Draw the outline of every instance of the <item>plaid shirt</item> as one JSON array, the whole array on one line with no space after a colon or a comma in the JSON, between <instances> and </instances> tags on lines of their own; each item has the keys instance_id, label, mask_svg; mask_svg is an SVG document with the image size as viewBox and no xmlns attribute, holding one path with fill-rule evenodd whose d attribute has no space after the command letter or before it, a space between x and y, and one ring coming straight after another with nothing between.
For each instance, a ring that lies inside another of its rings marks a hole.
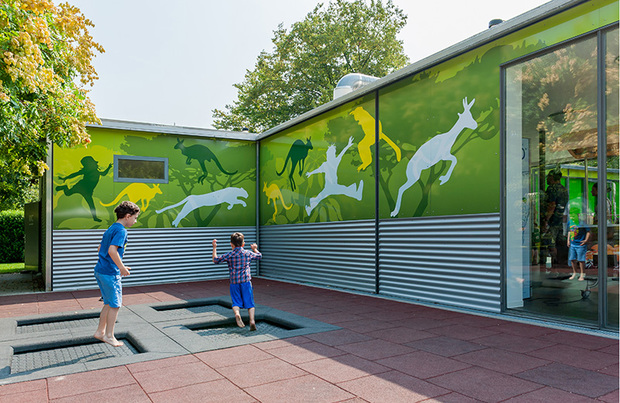
<instances>
[{"instance_id":1,"label":"plaid shirt","mask_svg":"<svg viewBox=\"0 0 620 403\"><path fill-rule=\"evenodd\" d=\"M229 269L229 278L231 284L237 284L247 282L251 280L251 275L250 264L252 260L257 260L262 258L262 254L246 250L242 247L235 247L232 251L212 259L217 264L226 261Z\"/></svg>"}]
</instances>

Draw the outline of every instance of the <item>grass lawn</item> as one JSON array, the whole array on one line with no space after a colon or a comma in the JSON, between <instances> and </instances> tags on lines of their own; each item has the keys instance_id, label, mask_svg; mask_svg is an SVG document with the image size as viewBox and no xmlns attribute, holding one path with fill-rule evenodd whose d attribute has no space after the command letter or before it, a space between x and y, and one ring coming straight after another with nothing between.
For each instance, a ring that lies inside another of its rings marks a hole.
<instances>
[{"instance_id":1,"label":"grass lawn","mask_svg":"<svg viewBox=\"0 0 620 403\"><path fill-rule=\"evenodd\" d=\"M0 263L0 274L5 273L11 273L20 272L24 270L25 270L25 265L22 261L21 263Z\"/></svg>"}]
</instances>

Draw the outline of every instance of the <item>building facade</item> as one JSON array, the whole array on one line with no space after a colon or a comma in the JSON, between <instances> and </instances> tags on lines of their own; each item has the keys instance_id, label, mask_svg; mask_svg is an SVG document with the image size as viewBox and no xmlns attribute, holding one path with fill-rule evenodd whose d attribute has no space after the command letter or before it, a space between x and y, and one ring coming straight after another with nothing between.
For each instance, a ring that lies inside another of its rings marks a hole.
<instances>
[{"instance_id":1,"label":"building facade","mask_svg":"<svg viewBox=\"0 0 620 403\"><path fill-rule=\"evenodd\" d=\"M484 313L519 316L618 332L618 169L619 85L618 2L609 0L577 1L557 0L514 18L259 135L109 121L90 129L92 144L86 149L53 149L52 171L46 182L44 256L49 290L95 287L90 271L101 232L111 223L113 205L123 198L137 202L143 209L137 225L130 230L129 260L134 271L126 283L144 284L226 277L225 271L209 262L211 237L227 238L232 230L242 229L251 241L258 240L264 258L254 270L262 277L320 285ZM578 242L583 250L583 263L569 264L569 254Z\"/></svg>"}]
</instances>

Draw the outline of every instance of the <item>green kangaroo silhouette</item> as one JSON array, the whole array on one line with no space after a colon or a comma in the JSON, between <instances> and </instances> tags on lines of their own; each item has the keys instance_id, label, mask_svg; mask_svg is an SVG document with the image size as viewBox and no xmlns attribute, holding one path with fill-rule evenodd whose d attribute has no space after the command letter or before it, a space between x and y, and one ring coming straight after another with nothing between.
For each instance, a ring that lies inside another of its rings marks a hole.
<instances>
[{"instance_id":1,"label":"green kangaroo silhouette","mask_svg":"<svg viewBox=\"0 0 620 403\"><path fill-rule=\"evenodd\" d=\"M288 177L291 187L293 191L296 189L296 185L293 176L296 166L299 164L298 174L301 178L305 163L305 160L308 154L309 150L313 149L311 139L308 137L306 143L299 139L294 142L291 146L287 155L282 171L275 173L280 177L285 170L289 159L291 162L291 169Z\"/></svg>"},{"instance_id":2,"label":"green kangaroo silhouette","mask_svg":"<svg viewBox=\"0 0 620 403\"><path fill-rule=\"evenodd\" d=\"M205 146L196 144L188 147L184 145L184 140L177 139L177 143L174 147L174 149L179 149L183 155L187 157L186 164L190 165L193 159L198 161L203 172L203 174L198 179L201 184L203 183L207 176L208 172L205 165L205 161L213 161L220 170L223 173L227 175L234 175L238 171L230 172L224 170L216 156L215 156L211 150Z\"/></svg>"}]
</instances>

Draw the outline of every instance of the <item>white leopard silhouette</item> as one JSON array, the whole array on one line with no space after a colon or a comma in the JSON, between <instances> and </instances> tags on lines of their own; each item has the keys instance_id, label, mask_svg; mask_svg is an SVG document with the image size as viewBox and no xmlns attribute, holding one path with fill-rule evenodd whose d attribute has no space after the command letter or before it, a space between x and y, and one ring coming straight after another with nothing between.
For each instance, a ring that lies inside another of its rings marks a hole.
<instances>
[{"instance_id":1,"label":"white leopard silhouette","mask_svg":"<svg viewBox=\"0 0 620 403\"><path fill-rule=\"evenodd\" d=\"M451 165L447 173L439 178L441 186L448 181L457 163L457 158L451 154L451 149L461 131L468 128L473 130L477 128L477 123L473 118L470 110L475 101L475 97L468 105L466 97L463 101L464 113L458 113L458 120L448 132L436 135L421 146L416 152L407 165L406 171L407 181L399 188L397 200L395 208L391 213L392 217L396 216L400 209L403 193L418 181L422 171L429 168L443 160L450 161Z\"/></svg>"},{"instance_id":2,"label":"white leopard silhouette","mask_svg":"<svg viewBox=\"0 0 620 403\"><path fill-rule=\"evenodd\" d=\"M353 145L353 137L350 137L348 143L338 156L336 156L336 146L332 144L328 148L326 152L326 161L320 167L313 171L306 173L306 177L319 173L325 173L325 185L322 191L315 197L309 199L309 206L306 206L306 211L309 216L318 203L330 195L345 195L361 201L363 188L363 181L361 181L357 187L355 183L348 186L338 184L338 179L337 175L338 167L345 152L349 148Z\"/></svg>"},{"instance_id":3,"label":"white leopard silhouette","mask_svg":"<svg viewBox=\"0 0 620 403\"><path fill-rule=\"evenodd\" d=\"M208 206L213 206L225 203L229 204L227 208L230 210L236 204L246 205L245 201L239 199L242 198L247 198L248 194L246 190L242 188L233 187L229 187L212 192L200 195L190 195L178 203L168 206L156 211L157 215L167 210L183 205L183 207L175 219L172 223L176 228L181 220L186 217L189 213L198 208Z\"/></svg>"}]
</instances>

